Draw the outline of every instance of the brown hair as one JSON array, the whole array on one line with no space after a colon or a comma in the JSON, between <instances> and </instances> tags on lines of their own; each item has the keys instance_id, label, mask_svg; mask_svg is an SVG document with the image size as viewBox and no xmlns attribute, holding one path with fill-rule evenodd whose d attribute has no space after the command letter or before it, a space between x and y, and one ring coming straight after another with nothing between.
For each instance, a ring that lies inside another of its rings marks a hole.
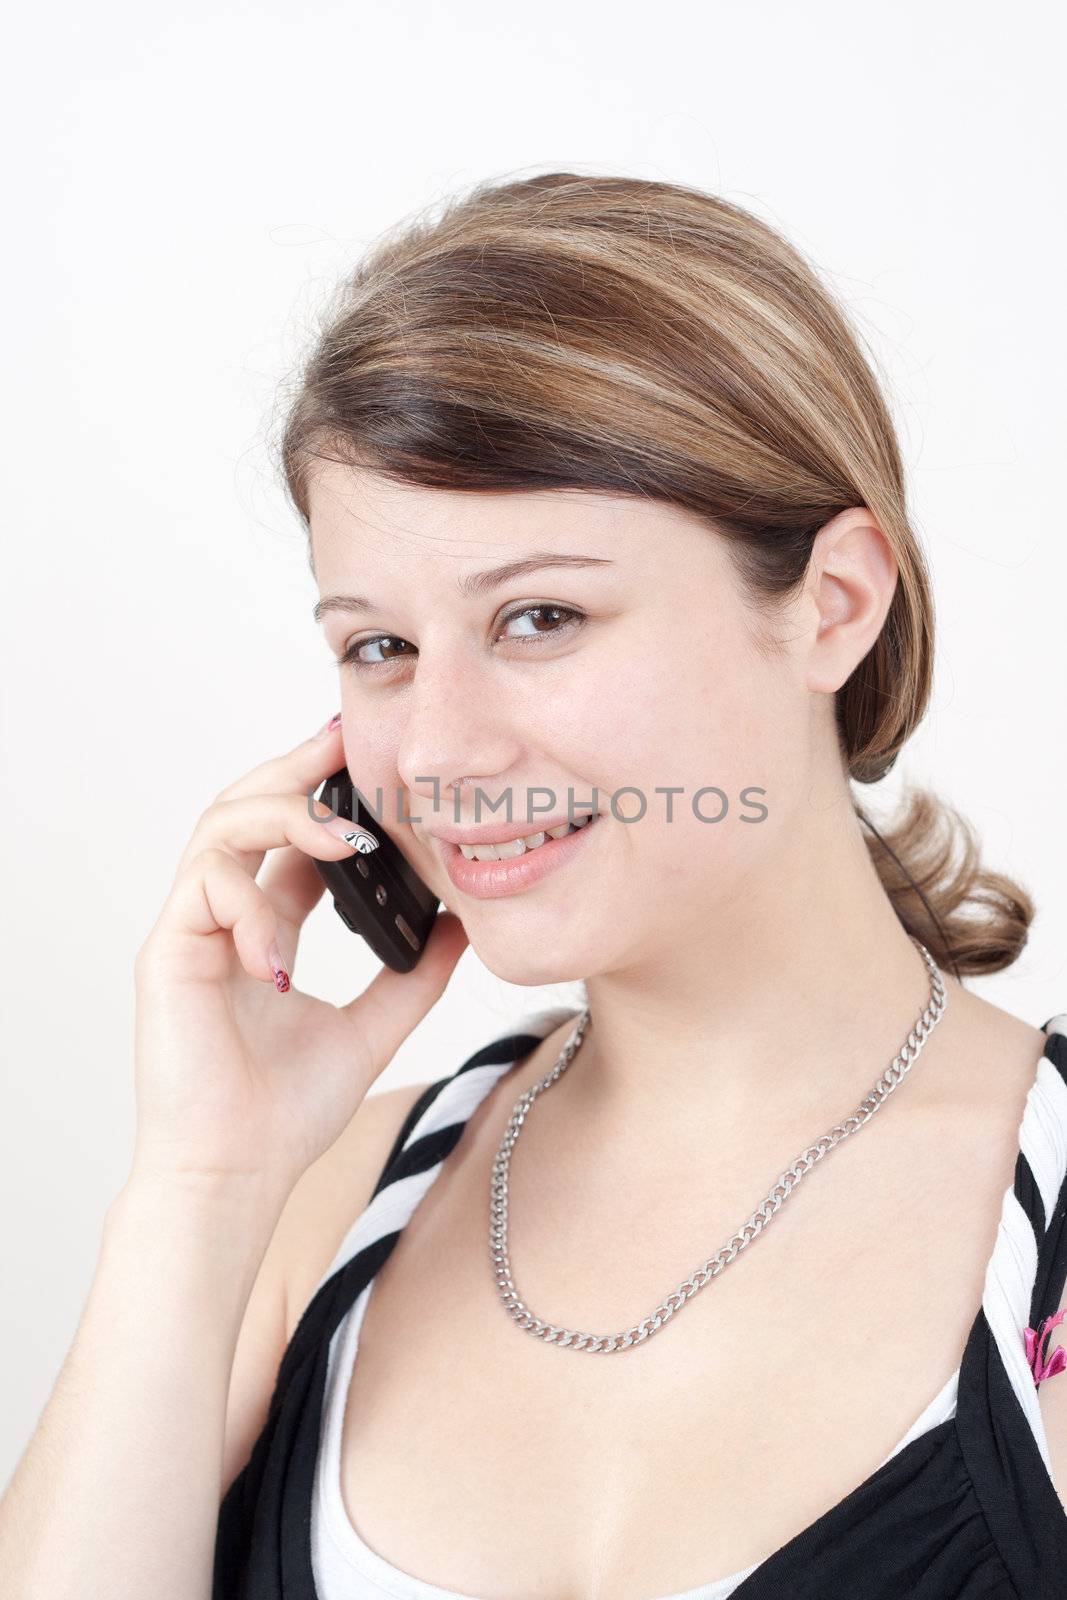
<instances>
[{"instance_id":1,"label":"brown hair","mask_svg":"<svg viewBox=\"0 0 1067 1600\"><path fill-rule=\"evenodd\" d=\"M771 227L736 204L681 184L563 172L501 183L487 181L385 233L335 291L288 403L279 455L287 492L307 527L309 474L317 459L363 464L398 481L453 490L575 488L647 496L697 514L727 542L744 594L769 610L803 583L815 534L828 519L850 506L868 507L894 551L899 579L879 638L835 696L839 742L850 779L870 785L888 773L927 708L932 678L934 610L928 570L909 520L901 455L891 418L857 333L810 263ZM917 790L884 836L856 803L874 865L901 923L959 976L997 972L1018 958L1035 910L1025 889L983 867L970 825L926 790Z\"/></svg>"}]
</instances>

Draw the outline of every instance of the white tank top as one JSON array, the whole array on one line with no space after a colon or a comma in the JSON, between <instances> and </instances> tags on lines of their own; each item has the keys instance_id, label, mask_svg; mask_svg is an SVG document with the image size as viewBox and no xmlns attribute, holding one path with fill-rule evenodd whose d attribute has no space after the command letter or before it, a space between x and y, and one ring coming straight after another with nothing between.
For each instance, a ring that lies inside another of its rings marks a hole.
<instances>
[{"instance_id":1,"label":"white tank top","mask_svg":"<svg viewBox=\"0 0 1067 1600\"><path fill-rule=\"evenodd\" d=\"M320 1600L482 1600L432 1583L400 1570L364 1542L346 1508L341 1491L341 1444L343 1423L362 1322L374 1284L372 1276L336 1328L330 1344L313 1493L311 1539L313 1572ZM1030 1283L1018 1264L1033 1248L1029 1220L1011 1189L1005 1194L997 1240L986 1273L983 1307L1017 1394L1047 1464L1048 1452L1032 1375L1016 1346L1029 1308ZM1020 1146L1046 1187L1063 1176L1067 1160L1067 1092L1045 1059L1031 1089L1020 1133ZM350 1229L318 1287L349 1259L380 1237L403 1227L441 1168L443 1160L429 1170L396 1180L377 1193ZM465 1072L449 1086L450 1093L438 1096L415 1125L406 1144L456 1120L466 1121L506 1068L493 1064ZM959 1367L885 1458L883 1465L917 1437L956 1415ZM762 1562L738 1571L655 1600L725 1600ZM517 1032L544 1037L575 1011L556 1007L524 1020ZM1067 1015L1061 1014L1044 1026L1067 1032Z\"/></svg>"}]
</instances>

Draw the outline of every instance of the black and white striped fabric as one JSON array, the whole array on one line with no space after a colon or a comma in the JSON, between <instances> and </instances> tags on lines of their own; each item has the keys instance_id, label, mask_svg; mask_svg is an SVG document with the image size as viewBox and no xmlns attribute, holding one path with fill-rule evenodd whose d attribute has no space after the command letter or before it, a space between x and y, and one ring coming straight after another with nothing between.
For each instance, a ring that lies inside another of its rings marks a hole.
<instances>
[{"instance_id":1,"label":"black and white striped fabric","mask_svg":"<svg viewBox=\"0 0 1067 1600\"><path fill-rule=\"evenodd\" d=\"M1043 1024L1047 1040L1022 1116L1013 1186L1006 1192L982 1299L953 1385L954 1407L939 1395L889 1458L835 1507L755 1567L669 1600L853 1600L1064 1600L1067 1595L1067 1514L1052 1481L1047 1441L1023 1334L1059 1309L1067 1272L1067 1012ZM365 1306L366 1291L484 1095L566 1017L577 1013L562 1007L525 1020L521 1030L494 1040L421 1094L399 1130L370 1202L348 1232L306 1309L280 1364L267 1420L247 1463L222 1501L216 1542L213 1600L367 1600L381 1594L452 1596L379 1562L381 1588L354 1571L350 1587L333 1589L316 1552L316 1478L332 1374L353 1308ZM860 1397L867 1377L859 1373L844 1399Z\"/></svg>"}]
</instances>

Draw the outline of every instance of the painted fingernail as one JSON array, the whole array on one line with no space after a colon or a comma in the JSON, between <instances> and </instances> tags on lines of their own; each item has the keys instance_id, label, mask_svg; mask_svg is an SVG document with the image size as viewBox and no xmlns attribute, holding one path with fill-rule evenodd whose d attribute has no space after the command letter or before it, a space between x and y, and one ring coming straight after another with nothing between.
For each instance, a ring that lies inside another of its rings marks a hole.
<instances>
[{"instance_id":1,"label":"painted fingernail","mask_svg":"<svg viewBox=\"0 0 1067 1600\"><path fill-rule=\"evenodd\" d=\"M342 719L342 713L338 712L313 736L317 739L324 739L341 725Z\"/></svg>"},{"instance_id":2,"label":"painted fingernail","mask_svg":"<svg viewBox=\"0 0 1067 1600\"><path fill-rule=\"evenodd\" d=\"M377 849L379 845L378 839L348 819L336 815L323 820L322 825L330 832L344 839L352 849L362 854L368 854Z\"/></svg>"},{"instance_id":3,"label":"painted fingernail","mask_svg":"<svg viewBox=\"0 0 1067 1600\"><path fill-rule=\"evenodd\" d=\"M282 993L287 992L290 988L290 977L283 964L281 954L276 943L272 943L268 951L268 959L277 990Z\"/></svg>"}]
</instances>

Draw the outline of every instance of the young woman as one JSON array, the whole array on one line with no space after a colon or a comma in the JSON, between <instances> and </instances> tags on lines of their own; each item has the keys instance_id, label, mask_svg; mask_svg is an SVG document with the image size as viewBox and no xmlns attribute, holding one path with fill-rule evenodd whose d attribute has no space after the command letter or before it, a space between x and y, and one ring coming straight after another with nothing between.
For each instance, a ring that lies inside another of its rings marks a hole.
<instances>
[{"instance_id":1,"label":"young woman","mask_svg":"<svg viewBox=\"0 0 1067 1600\"><path fill-rule=\"evenodd\" d=\"M798 251L744 209L681 185L561 174L488 186L382 240L336 299L287 412L281 457L320 593L316 616L340 665L342 710L318 734L235 781L201 815L136 965L138 1137L128 1181L110 1208L88 1307L54 1394L0 1507L0 1563L16 1600L341 1600L389 1596L441 1600L763 1600L783 1596L964 1600L1063 1595L1067 1580L1067 1384L1056 1386L1067 1250L1067 1015L1022 1021L972 994L965 979L1007 969L1023 949L1035 907L1024 889L982 865L966 823L919 790L882 837L856 792L887 774L928 707L934 611L892 424L855 330ZM447 904L413 973L383 971L345 1008L319 1003L291 982L299 928L323 889L312 858L342 860L351 848L306 796L344 762L417 872ZM583 1006L532 1016L417 1087L367 1093L443 990L468 940L491 971L520 986L583 980Z\"/></svg>"}]
</instances>

